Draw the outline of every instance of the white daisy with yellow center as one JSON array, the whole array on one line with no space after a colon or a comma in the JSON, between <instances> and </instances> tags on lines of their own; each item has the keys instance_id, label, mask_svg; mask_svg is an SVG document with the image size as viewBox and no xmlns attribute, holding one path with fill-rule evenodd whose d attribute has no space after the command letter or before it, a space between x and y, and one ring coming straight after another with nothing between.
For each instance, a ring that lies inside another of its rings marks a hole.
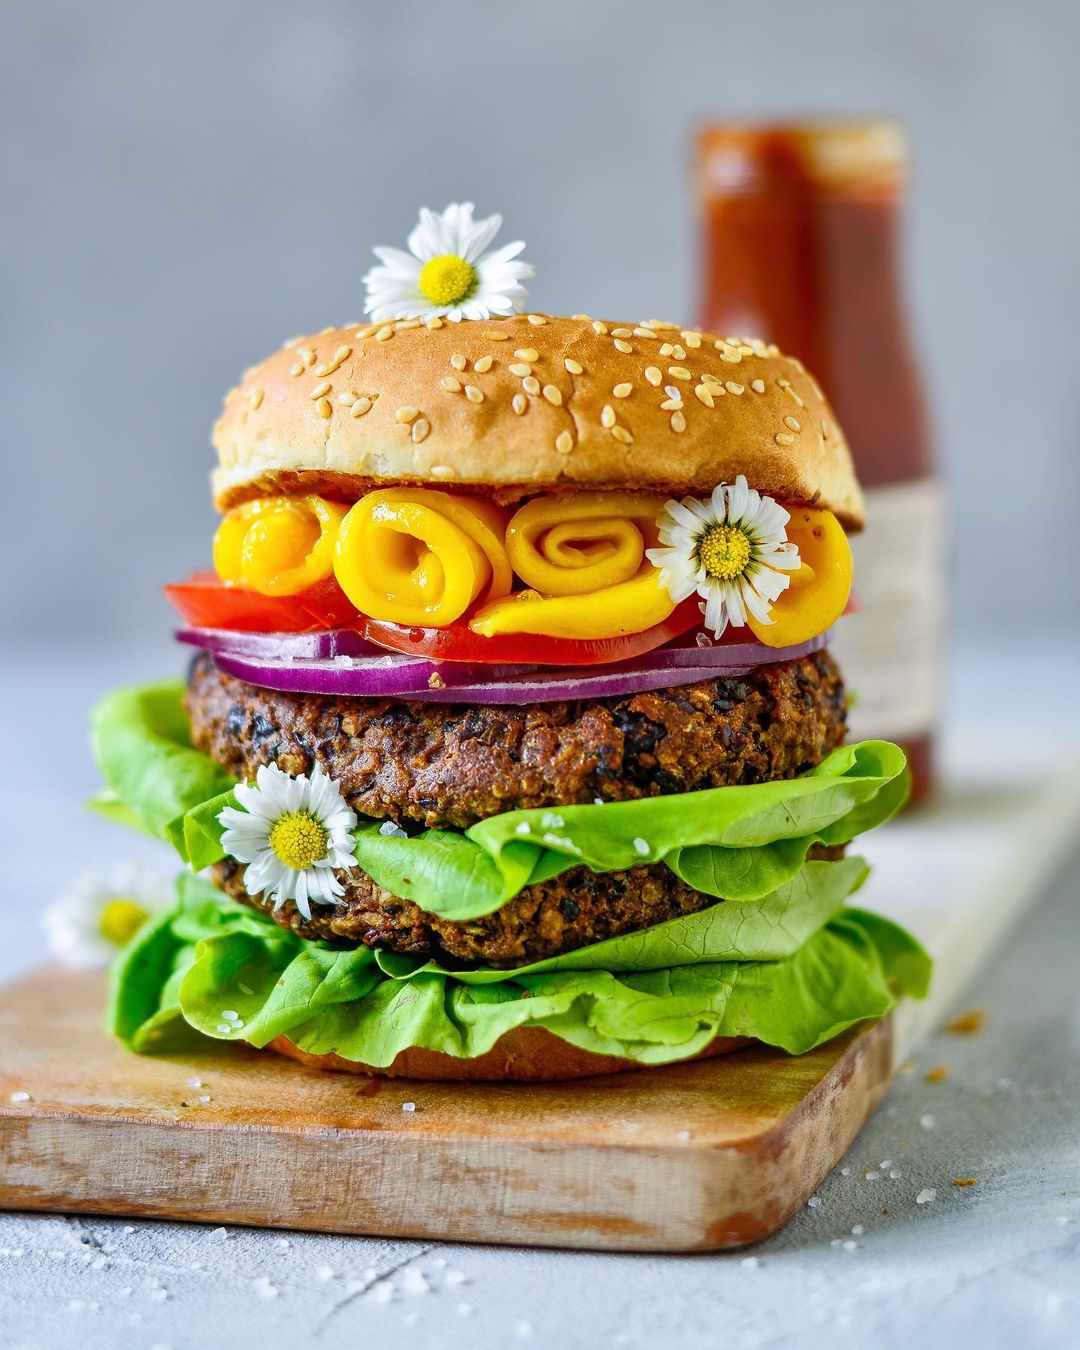
<instances>
[{"instance_id":1,"label":"white daisy with yellow center","mask_svg":"<svg viewBox=\"0 0 1080 1350\"><path fill-rule=\"evenodd\" d=\"M171 901L170 889L155 871L129 864L113 873L103 875L88 870L79 875L43 913L43 924L50 953L57 962L71 969L96 969L106 967L149 918L163 910Z\"/></svg>"},{"instance_id":2,"label":"white daisy with yellow center","mask_svg":"<svg viewBox=\"0 0 1080 1350\"><path fill-rule=\"evenodd\" d=\"M742 474L733 483L716 486L709 499L687 498L665 502L657 522L660 547L647 549L647 557L661 572L661 581L677 604L696 592L702 597L705 625L717 638L730 626L746 626L748 613L761 624L771 624L771 605L790 584L788 573L801 567L798 548L785 537L790 514L773 499L750 488Z\"/></svg>"},{"instance_id":3,"label":"white daisy with yellow center","mask_svg":"<svg viewBox=\"0 0 1080 1350\"><path fill-rule=\"evenodd\" d=\"M223 851L246 865L243 885L252 897L264 892L278 910L287 900L293 900L302 917L311 919L311 903L330 904L345 892L333 869L350 869L355 865L353 833L358 819L344 801L338 784L318 765L311 775L290 776L274 765L259 767L255 784L239 784L233 792L242 809L226 806L217 818L225 828L221 840Z\"/></svg>"},{"instance_id":4,"label":"white daisy with yellow center","mask_svg":"<svg viewBox=\"0 0 1080 1350\"><path fill-rule=\"evenodd\" d=\"M367 290L366 312L375 320L419 318L425 320L438 317L457 322L463 319L481 319L518 312L528 292L520 282L534 273L531 265L516 259L526 245L519 240L485 254L501 226L503 217L497 214L476 222L473 218L474 204L467 202L450 204L441 214L422 207L418 223L407 239L409 251L380 246L372 250L381 262L363 277Z\"/></svg>"}]
</instances>

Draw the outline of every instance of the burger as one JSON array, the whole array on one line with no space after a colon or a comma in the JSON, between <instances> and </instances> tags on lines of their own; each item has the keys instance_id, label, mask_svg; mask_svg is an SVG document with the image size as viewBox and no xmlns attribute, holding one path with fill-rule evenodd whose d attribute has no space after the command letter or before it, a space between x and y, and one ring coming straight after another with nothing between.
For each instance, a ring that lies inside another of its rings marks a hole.
<instances>
[{"instance_id":1,"label":"burger","mask_svg":"<svg viewBox=\"0 0 1080 1350\"><path fill-rule=\"evenodd\" d=\"M847 846L903 806L908 783L902 751L885 742L845 743L847 695L827 639L851 602L850 533L863 525L863 503L844 436L813 376L771 344L676 326L515 312L520 275L503 249L487 271L468 254L420 239L414 276L391 249L369 279L374 319L295 339L242 376L215 427L213 567L164 588L194 654L187 678L114 691L94 710L93 738L105 786L92 803L105 815L166 840L186 865L173 905L138 929L114 965L108 1022L130 1049L152 1053L208 1037L273 1050L318 1068L423 1078L515 1080L569 1078L714 1056L757 1041L798 1054L926 989L928 960L916 941L890 921L849 904L869 869Z\"/></svg>"}]
</instances>

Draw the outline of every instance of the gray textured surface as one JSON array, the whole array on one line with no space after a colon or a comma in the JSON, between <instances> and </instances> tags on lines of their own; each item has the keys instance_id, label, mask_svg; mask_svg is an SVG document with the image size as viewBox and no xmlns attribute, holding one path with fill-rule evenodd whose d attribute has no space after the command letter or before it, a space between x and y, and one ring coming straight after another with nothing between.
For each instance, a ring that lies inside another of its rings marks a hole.
<instances>
[{"instance_id":1,"label":"gray textured surface","mask_svg":"<svg viewBox=\"0 0 1080 1350\"><path fill-rule=\"evenodd\" d=\"M1047 959L1080 945L1077 873L1072 869L1055 883L1046 903L963 1001L988 1009L987 1029L977 1037L938 1036L899 1079L837 1173L821 1187L818 1206L803 1210L782 1233L746 1254L665 1258L523 1251L248 1231L205 1226L15 1215L0 1218L0 1343L18 1350L149 1348L191 1350L363 1345L502 1350L519 1344L587 1350L610 1346L656 1350L842 1343L890 1348L980 1346L986 1350L1075 1346L1080 1322L1080 1164L1076 1128L1080 1112L1080 1002L1070 962ZM947 1080L927 1084L922 1074L936 1064L950 1068ZM957 1190L953 1178L975 1175L977 1185ZM915 1197L931 1188L937 1197L920 1205Z\"/></svg>"},{"instance_id":2,"label":"gray textured surface","mask_svg":"<svg viewBox=\"0 0 1080 1350\"><path fill-rule=\"evenodd\" d=\"M1074 76L1080 7L1065 0L910 0L902 6L851 0L774 0L756 7L685 0L674 10L617 0L472 5L190 0L182 5L139 5L129 0L38 0L5 7L0 56L0 313L0 400L5 408L5 486L19 507L6 518L4 545L34 565L34 583L0 590L0 625L38 632L55 619L73 631L135 631L160 622L157 583L207 559L212 522L205 485L210 422L239 370L291 334L358 317L372 244L400 244L418 206L473 196L483 211L501 210L539 270L532 292L538 307L633 317L695 315L687 128L698 117L887 110L909 122L919 163L911 226L913 299L956 502L957 622L969 631L1009 615L1011 628L1079 616L1080 531L1057 531L1053 568L1040 569L1036 586L1009 544L1016 495L1051 484L1061 500L1080 492L1074 395L1074 317L1080 297L1080 192L1072 144L1080 117L1080 83ZM51 547L37 544L47 518Z\"/></svg>"}]
</instances>

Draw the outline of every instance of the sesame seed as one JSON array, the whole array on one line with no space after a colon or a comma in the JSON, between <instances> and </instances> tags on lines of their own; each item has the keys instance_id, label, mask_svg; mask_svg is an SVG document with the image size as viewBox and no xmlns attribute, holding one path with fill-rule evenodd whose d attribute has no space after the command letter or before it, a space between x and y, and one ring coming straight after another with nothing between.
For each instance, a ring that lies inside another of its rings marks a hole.
<instances>
[{"instance_id":1,"label":"sesame seed","mask_svg":"<svg viewBox=\"0 0 1080 1350\"><path fill-rule=\"evenodd\" d=\"M610 330L612 337L626 338L632 336L632 329L625 327L617 327Z\"/></svg>"},{"instance_id":2,"label":"sesame seed","mask_svg":"<svg viewBox=\"0 0 1080 1350\"><path fill-rule=\"evenodd\" d=\"M439 464L432 466L429 471L432 477L443 479L451 479L456 477L456 471L452 466Z\"/></svg>"},{"instance_id":3,"label":"sesame seed","mask_svg":"<svg viewBox=\"0 0 1080 1350\"><path fill-rule=\"evenodd\" d=\"M522 415L527 411L528 403L524 395L520 393L516 393L513 397L512 402L513 411L518 415Z\"/></svg>"},{"instance_id":4,"label":"sesame seed","mask_svg":"<svg viewBox=\"0 0 1080 1350\"><path fill-rule=\"evenodd\" d=\"M313 387L309 394L309 399L316 400L322 398L331 388L331 382L328 380L324 380Z\"/></svg>"},{"instance_id":5,"label":"sesame seed","mask_svg":"<svg viewBox=\"0 0 1080 1350\"><path fill-rule=\"evenodd\" d=\"M659 349L659 354L663 357L672 356L674 353L674 349L670 343L664 342Z\"/></svg>"},{"instance_id":6,"label":"sesame seed","mask_svg":"<svg viewBox=\"0 0 1080 1350\"><path fill-rule=\"evenodd\" d=\"M411 429L411 438L414 444L418 444L425 440L431 430L430 422L425 418L421 416L416 419L412 424Z\"/></svg>"},{"instance_id":7,"label":"sesame seed","mask_svg":"<svg viewBox=\"0 0 1080 1350\"><path fill-rule=\"evenodd\" d=\"M684 414L680 411L674 411L670 419L670 425L672 430L677 433L683 432L686 427L686 422Z\"/></svg>"},{"instance_id":8,"label":"sesame seed","mask_svg":"<svg viewBox=\"0 0 1080 1350\"><path fill-rule=\"evenodd\" d=\"M696 349L700 347L701 343L701 334L693 330L689 331L683 331L680 335L687 348Z\"/></svg>"},{"instance_id":9,"label":"sesame seed","mask_svg":"<svg viewBox=\"0 0 1080 1350\"><path fill-rule=\"evenodd\" d=\"M535 396L540 393L540 385L539 380L535 377L530 375L523 378L522 383L522 387L526 393Z\"/></svg>"},{"instance_id":10,"label":"sesame seed","mask_svg":"<svg viewBox=\"0 0 1080 1350\"><path fill-rule=\"evenodd\" d=\"M633 437L629 430L621 426L617 425L611 428L611 434L619 443L630 445L633 441Z\"/></svg>"},{"instance_id":11,"label":"sesame seed","mask_svg":"<svg viewBox=\"0 0 1080 1350\"><path fill-rule=\"evenodd\" d=\"M253 410L257 410L261 405L265 394L261 388L251 390L248 394L248 398Z\"/></svg>"},{"instance_id":12,"label":"sesame seed","mask_svg":"<svg viewBox=\"0 0 1080 1350\"><path fill-rule=\"evenodd\" d=\"M673 353L677 360L681 361L686 358L686 350L679 344L674 344Z\"/></svg>"},{"instance_id":13,"label":"sesame seed","mask_svg":"<svg viewBox=\"0 0 1080 1350\"><path fill-rule=\"evenodd\" d=\"M332 413L332 406L327 398L323 397L318 399L315 406L318 414L321 418L327 419L331 417Z\"/></svg>"},{"instance_id":14,"label":"sesame seed","mask_svg":"<svg viewBox=\"0 0 1080 1350\"><path fill-rule=\"evenodd\" d=\"M352 348L346 344L338 347L330 359L322 363L315 369L314 373L319 376L325 376L334 373L351 354Z\"/></svg>"},{"instance_id":15,"label":"sesame seed","mask_svg":"<svg viewBox=\"0 0 1080 1350\"><path fill-rule=\"evenodd\" d=\"M681 380L686 381L691 379L691 373L686 367L677 365L668 367L668 374L672 377Z\"/></svg>"},{"instance_id":16,"label":"sesame seed","mask_svg":"<svg viewBox=\"0 0 1080 1350\"><path fill-rule=\"evenodd\" d=\"M633 350L632 345L624 340L619 338L614 338L614 344L615 348L622 353L627 354L631 353Z\"/></svg>"},{"instance_id":17,"label":"sesame seed","mask_svg":"<svg viewBox=\"0 0 1080 1350\"><path fill-rule=\"evenodd\" d=\"M616 422L616 415L613 409L610 405L605 405L602 409L600 417L601 424L604 428L609 430L615 426Z\"/></svg>"},{"instance_id":18,"label":"sesame seed","mask_svg":"<svg viewBox=\"0 0 1080 1350\"><path fill-rule=\"evenodd\" d=\"M351 416L358 417L363 415L371 409L372 405L372 400L367 397L361 396L354 401L351 407Z\"/></svg>"},{"instance_id":19,"label":"sesame seed","mask_svg":"<svg viewBox=\"0 0 1080 1350\"><path fill-rule=\"evenodd\" d=\"M632 335L652 340L658 340L657 334L653 329L646 327L635 327Z\"/></svg>"},{"instance_id":20,"label":"sesame seed","mask_svg":"<svg viewBox=\"0 0 1080 1350\"><path fill-rule=\"evenodd\" d=\"M720 359L725 362L733 364L739 364L742 360L742 355L736 350L726 349L720 352Z\"/></svg>"},{"instance_id":21,"label":"sesame seed","mask_svg":"<svg viewBox=\"0 0 1080 1350\"><path fill-rule=\"evenodd\" d=\"M778 445L788 446L794 443L794 436L788 432L780 432L775 435L774 440Z\"/></svg>"},{"instance_id":22,"label":"sesame seed","mask_svg":"<svg viewBox=\"0 0 1080 1350\"><path fill-rule=\"evenodd\" d=\"M312 365L315 360L315 353L313 349L309 347L302 347L297 349L297 353L301 360L307 365Z\"/></svg>"},{"instance_id":23,"label":"sesame seed","mask_svg":"<svg viewBox=\"0 0 1080 1350\"><path fill-rule=\"evenodd\" d=\"M440 381L441 386L448 391L453 392L461 392L462 388L461 382L455 376L444 376Z\"/></svg>"},{"instance_id":24,"label":"sesame seed","mask_svg":"<svg viewBox=\"0 0 1080 1350\"><path fill-rule=\"evenodd\" d=\"M404 405L397 408L395 414L395 422L409 425L421 414L419 409L410 405Z\"/></svg>"},{"instance_id":25,"label":"sesame seed","mask_svg":"<svg viewBox=\"0 0 1080 1350\"><path fill-rule=\"evenodd\" d=\"M558 387L551 384L545 384L542 390L543 397L550 403L555 406L561 406L563 402L563 396L561 391Z\"/></svg>"},{"instance_id":26,"label":"sesame seed","mask_svg":"<svg viewBox=\"0 0 1080 1350\"><path fill-rule=\"evenodd\" d=\"M829 424L826 418L821 420L821 434L823 439L828 439L830 434Z\"/></svg>"},{"instance_id":27,"label":"sesame seed","mask_svg":"<svg viewBox=\"0 0 1080 1350\"><path fill-rule=\"evenodd\" d=\"M484 393L476 386L467 384L464 388L465 395L471 402L478 403L484 401Z\"/></svg>"},{"instance_id":28,"label":"sesame seed","mask_svg":"<svg viewBox=\"0 0 1080 1350\"><path fill-rule=\"evenodd\" d=\"M744 386L732 381L726 381L725 387L729 393L737 396L742 394L744 391Z\"/></svg>"},{"instance_id":29,"label":"sesame seed","mask_svg":"<svg viewBox=\"0 0 1080 1350\"><path fill-rule=\"evenodd\" d=\"M574 439L572 433L568 430L562 430L555 439L555 448L561 454L567 454L573 449L574 443Z\"/></svg>"},{"instance_id":30,"label":"sesame seed","mask_svg":"<svg viewBox=\"0 0 1080 1350\"><path fill-rule=\"evenodd\" d=\"M348 407L352 405L357 400L357 395L351 391L346 391L339 394L337 399L338 403Z\"/></svg>"},{"instance_id":31,"label":"sesame seed","mask_svg":"<svg viewBox=\"0 0 1080 1350\"><path fill-rule=\"evenodd\" d=\"M531 365L526 362L515 362L508 367L509 371L517 377L522 378L531 374L532 370Z\"/></svg>"},{"instance_id":32,"label":"sesame seed","mask_svg":"<svg viewBox=\"0 0 1080 1350\"><path fill-rule=\"evenodd\" d=\"M377 331L375 335L376 341L382 342L388 340L394 336L394 329L389 326L384 326Z\"/></svg>"},{"instance_id":33,"label":"sesame seed","mask_svg":"<svg viewBox=\"0 0 1080 1350\"><path fill-rule=\"evenodd\" d=\"M633 390L633 385L627 381L614 386L612 391L614 396L619 399L623 399L629 397Z\"/></svg>"},{"instance_id":34,"label":"sesame seed","mask_svg":"<svg viewBox=\"0 0 1080 1350\"><path fill-rule=\"evenodd\" d=\"M750 387L755 393L762 394L765 392L765 382L758 377L750 382Z\"/></svg>"},{"instance_id":35,"label":"sesame seed","mask_svg":"<svg viewBox=\"0 0 1080 1350\"><path fill-rule=\"evenodd\" d=\"M394 326L395 331L404 331L421 327L422 321L418 318L411 318L409 319L399 320L395 321Z\"/></svg>"},{"instance_id":36,"label":"sesame seed","mask_svg":"<svg viewBox=\"0 0 1080 1350\"><path fill-rule=\"evenodd\" d=\"M701 384L694 387L694 393L698 400L711 409L714 405L714 398L710 389L707 385Z\"/></svg>"},{"instance_id":37,"label":"sesame seed","mask_svg":"<svg viewBox=\"0 0 1080 1350\"><path fill-rule=\"evenodd\" d=\"M676 386L668 385L663 388L668 397L681 404L682 396L681 390Z\"/></svg>"},{"instance_id":38,"label":"sesame seed","mask_svg":"<svg viewBox=\"0 0 1080 1350\"><path fill-rule=\"evenodd\" d=\"M527 347L514 350L514 354L520 361L527 362L536 362L539 358L539 352L534 348Z\"/></svg>"},{"instance_id":39,"label":"sesame seed","mask_svg":"<svg viewBox=\"0 0 1080 1350\"><path fill-rule=\"evenodd\" d=\"M436 315L427 320L425 327L430 330L435 330L441 328L443 325L443 319L439 316Z\"/></svg>"},{"instance_id":40,"label":"sesame seed","mask_svg":"<svg viewBox=\"0 0 1080 1350\"><path fill-rule=\"evenodd\" d=\"M490 355L486 355L474 361L473 366L474 371L478 373L487 373L491 368L493 363L493 359Z\"/></svg>"},{"instance_id":41,"label":"sesame seed","mask_svg":"<svg viewBox=\"0 0 1080 1350\"><path fill-rule=\"evenodd\" d=\"M793 431L798 431L801 429L801 425L797 419L789 414L784 417L784 422L787 427Z\"/></svg>"},{"instance_id":42,"label":"sesame seed","mask_svg":"<svg viewBox=\"0 0 1080 1350\"><path fill-rule=\"evenodd\" d=\"M660 405L661 410L670 411L682 409L683 405L681 398L664 400Z\"/></svg>"},{"instance_id":43,"label":"sesame seed","mask_svg":"<svg viewBox=\"0 0 1080 1350\"><path fill-rule=\"evenodd\" d=\"M581 364L572 358L564 358L564 366L567 372L573 375L580 375L584 372Z\"/></svg>"},{"instance_id":44,"label":"sesame seed","mask_svg":"<svg viewBox=\"0 0 1080 1350\"><path fill-rule=\"evenodd\" d=\"M527 317L529 323L535 326L542 326L547 323L547 319L545 316L538 314L529 314Z\"/></svg>"},{"instance_id":45,"label":"sesame seed","mask_svg":"<svg viewBox=\"0 0 1080 1350\"><path fill-rule=\"evenodd\" d=\"M510 335L507 332L495 330L486 330L483 335L487 340L501 341L508 340Z\"/></svg>"},{"instance_id":46,"label":"sesame seed","mask_svg":"<svg viewBox=\"0 0 1080 1350\"><path fill-rule=\"evenodd\" d=\"M792 387L789 381L783 377L777 380L777 385L794 400L799 407L804 407L804 401Z\"/></svg>"},{"instance_id":47,"label":"sesame seed","mask_svg":"<svg viewBox=\"0 0 1080 1350\"><path fill-rule=\"evenodd\" d=\"M376 328L373 324L357 331L355 335L356 340L363 340L373 335L376 331Z\"/></svg>"},{"instance_id":48,"label":"sesame seed","mask_svg":"<svg viewBox=\"0 0 1080 1350\"><path fill-rule=\"evenodd\" d=\"M575 314L569 316L573 319L579 321L589 321L591 317L587 314L583 313Z\"/></svg>"},{"instance_id":49,"label":"sesame seed","mask_svg":"<svg viewBox=\"0 0 1080 1350\"><path fill-rule=\"evenodd\" d=\"M305 367L302 362L297 362L290 366L289 371L290 376L296 377L304 373Z\"/></svg>"},{"instance_id":50,"label":"sesame seed","mask_svg":"<svg viewBox=\"0 0 1080 1350\"><path fill-rule=\"evenodd\" d=\"M644 375L647 381L655 387L659 387L662 381L662 373L660 369L654 365L650 365L644 369Z\"/></svg>"},{"instance_id":51,"label":"sesame seed","mask_svg":"<svg viewBox=\"0 0 1080 1350\"><path fill-rule=\"evenodd\" d=\"M598 334L607 334L608 330L606 325L600 321L592 321L592 329Z\"/></svg>"},{"instance_id":52,"label":"sesame seed","mask_svg":"<svg viewBox=\"0 0 1080 1350\"><path fill-rule=\"evenodd\" d=\"M464 371L467 366L467 359L462 353L455 353L450 358L450 363L453 368L458 371Z\"/></svg>"}]
</instances>

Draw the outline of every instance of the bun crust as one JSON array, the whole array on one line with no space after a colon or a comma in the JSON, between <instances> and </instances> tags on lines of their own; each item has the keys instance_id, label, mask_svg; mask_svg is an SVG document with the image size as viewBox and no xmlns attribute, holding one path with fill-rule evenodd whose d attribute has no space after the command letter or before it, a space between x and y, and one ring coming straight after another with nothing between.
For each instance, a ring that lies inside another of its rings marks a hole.
<instances>
[{"instance_id":1,"label":"bun crust","mask_svg":"<svg viewBox=\"0 0 1080 1350\"><path fill-rule=\"evenodd\" d=\"M752 486L788 502L820 505L833 511L849 531L862 527L863 501L846 441L820 388L800 362L755 339L725 339L671 325L602 323L591 319L519 315L426 328L417 321L331 329L292 341L246 374L228 396L212 436L220 460L212 478L215 503L221 511L255 495L312 492L351 502L373 486L412 483L483 490L505 501L552 489L639 489L673 494L704 493L742 473Z\"/></svg>"},{"instance_id":2,"label":"bun crust","mask_svg":"<svg viewBox=\"0 0 1080 1350\"><path fill-rule=\"evenodd\" d=\"M567 1080L651 1067L634 1061L580 1050L542 1028L524 1027L505 1033L486 1054L472 1059L463 1059L421 1048L411 1048L398 1054L390 1065L382 1068L347 1060L335 1054L312 1055L300 1049L285 1036L278 1036L266 1048L299 1061L311 1068L381 1077L450 1081L512 1081L529 1082ZM711 1058L749 1045L754 1042L744 1038L717 1038L691 1059Z\"/></svg>"}]
</instances>

